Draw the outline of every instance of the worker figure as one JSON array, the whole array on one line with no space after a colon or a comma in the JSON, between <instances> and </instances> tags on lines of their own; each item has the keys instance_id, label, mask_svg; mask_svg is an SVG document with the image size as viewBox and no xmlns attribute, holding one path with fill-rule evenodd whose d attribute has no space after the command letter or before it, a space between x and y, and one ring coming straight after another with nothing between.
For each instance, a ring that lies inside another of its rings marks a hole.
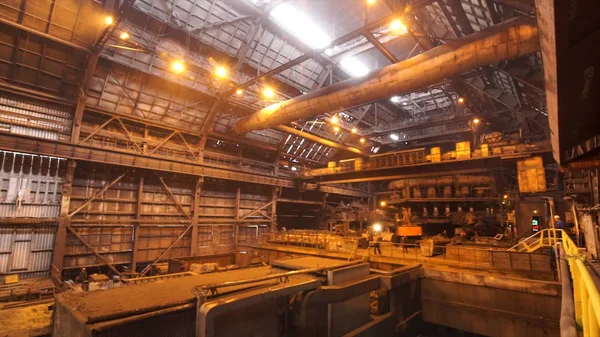
<instances>
[{"instance_id":1,"label":"worker figure","mask_svg":"<svg viewBox=\"0 0 600 337\"><path fill-rule=\"evenodd\" d=\"M404 236L403 235L401 239L402 251L404 253L408 253L408 248L406 244L406 237Z\"/></svg>"},{"instance_id":2,"label":"worker figure","mask_svg":"<svg viewBox=\"0 0 600 337\"><path fill-rule=\"evenodd\" d=\"M555 229L558 229L565 230L565 223L561 220L559 215L554 215L555 225Z\"/></svg>"},{"instance_id":3,"label":"worker figure","mask_svg":"<svg viewBox=\"0 0 600 337\"><path fill-rule=\"evenodd\" d=\"M87 271L85 267L83 267L76 278L76 282L81 283L82 285L82 289L85 291L87 291L88 285L88 276Z\"/></svg>"},{"instance_id":4,"label":"worker figure","mask_svg":"<svg viewBox=\"0 0 600 337\"><path fill-rule=\"evenodd\" d=\"M372 244L374 251L374 255L382 255L381 251L380 246L381 237L379 233L378 233L374 235Z\"/></svg>"}]
</instances>

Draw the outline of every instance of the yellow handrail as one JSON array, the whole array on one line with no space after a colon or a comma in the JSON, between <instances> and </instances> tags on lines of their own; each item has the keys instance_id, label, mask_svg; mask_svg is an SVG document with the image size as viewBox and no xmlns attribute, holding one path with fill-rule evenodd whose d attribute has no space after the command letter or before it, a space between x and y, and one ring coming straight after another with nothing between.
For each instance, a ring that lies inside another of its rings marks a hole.
<instances>
[{"instance_id":1,"label":"yellow handrail","mask_svg":"<svg viewBox=\"0 0 600 337\"><path fill-rule=\"evenodd\" d=\"M575 319L578 325L583 332L583 337L600 337L600 293L593 280L584 262L586 257L585 254L580 253L579 249L566 232L561 229L545 229L525 239L509 249L509 251L523 251L532 252L543 247L553 247L561 238L565 251L567 260L573 281L573 286L575 310Z\"/></svg>"},{"instance_id":2,"label":"yellow handrail","mask_svg":"<svg viewBox=\"0 0 600 337\"><path fill-rule=\"evenodd\" d=\"M580 253L579 249L566 233L561 230L554 230L562 232L562 239L566 256L573 281L576 322L583 331L583 337L600 337L600 294L584 262L586 256Z\"/></svg>"},{"instance_id":3,"label":"yellow handrail","mask_svg":"<svg viewBox=\"0 0 600 337\"><path fill-rule=\"evenodd\" d=\"M558 242L558 238L561 236L556 234L563 230L551 229L544 229L532 235L521 241L512 247L508 249L508 251L525 252L533 252L543 247L553 247Z\"/></svg>"}]
</instances>

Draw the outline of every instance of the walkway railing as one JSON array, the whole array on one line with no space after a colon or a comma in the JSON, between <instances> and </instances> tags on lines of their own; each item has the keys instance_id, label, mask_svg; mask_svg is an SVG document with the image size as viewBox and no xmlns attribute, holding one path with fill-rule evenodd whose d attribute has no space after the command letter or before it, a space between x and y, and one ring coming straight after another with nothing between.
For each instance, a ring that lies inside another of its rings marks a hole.
<instances>
[{"instance_id":1,"label":"walkway railing","mask_svg":"<svg viewBox=\"0 0 600 337\"><path fill-rule=\"evenodd\" d=\"M596 337L600 336L600 293L587 268L585 262L585 255L580 253L576 244L570 239L566 233L561 230L552 230L562 232L562 240L573 282L573 286L575 307L575 318L578 325L582 330L584 337Z\"/></svg>"},{"instance_id":2,"label":"walkway railing","mask_svg":"<svg viewBox=\"0 0 600 337\"><path fill-rule=\"evenodd\" d=\"M425 263L459 266L469 268L531 271L546 274L545 278L553 273L550 255L542 253L509 252L500 248L489 248L458 244L433 244L433 242L407 243L378 242L380 253L375 254L375 246L373 242L369 243L368 247L358 247L358 237L342 237L329 232L302 230L293 230L286 232L269 233L264 236L262 243L283 246L314 249L318 251L347 254L348 260L357 259L364 260L373 257L396 258L401 262L411 261Z\"/></svg>"},{"instance_id":3,"label":"walkway railing","mask_svg":"<svg viewBox=\"0 0 600 337\"><path fill-rule=\"evenodd\" d=\"M544 247L554 247L558 241L561 237L563 231L558 229L544 229L536 233L521 241L509 249L507 251L520 252L526 252L530 253L538 250Z\"/></svg>"},{"instance_id":4,"label":"walkway railing","mask_svg":"<svg viewBox=\"0 0 600 337\"><path fill-rule=\"evenodd\" d=\"M583 331L583 337L600 337L600 292L587 268L585 261L586 255L581 253L578 247L571 239L566 232L560 229L545 229L537 233L520 242L508 250L518 252L533 252L544 247L555 247L558 241L562 241L566 255L566 259L568 263L573 284L575 312L575 319L579 328Z\"/></svg>"}]
</instances>

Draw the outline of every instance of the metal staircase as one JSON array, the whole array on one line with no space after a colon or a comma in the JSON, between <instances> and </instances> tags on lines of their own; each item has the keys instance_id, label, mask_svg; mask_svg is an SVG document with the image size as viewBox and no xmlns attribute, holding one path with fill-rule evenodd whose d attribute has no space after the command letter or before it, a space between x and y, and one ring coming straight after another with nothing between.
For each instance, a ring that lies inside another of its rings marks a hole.
<instances>
[{"instance_id":1,"label":"metal staircase","mask_svg":"<svg viewBox=\"0 0 600 337\"><path fill-rule=\"evenodd\" d=\"M558 241L563 235L563 231L559 229L544 229L532 235L521 241L512 247L508 249L508 251L517 252L527 252L529 253L537 251L539 249L546 247L554 247Z\"/></svg>"}]
</instances>

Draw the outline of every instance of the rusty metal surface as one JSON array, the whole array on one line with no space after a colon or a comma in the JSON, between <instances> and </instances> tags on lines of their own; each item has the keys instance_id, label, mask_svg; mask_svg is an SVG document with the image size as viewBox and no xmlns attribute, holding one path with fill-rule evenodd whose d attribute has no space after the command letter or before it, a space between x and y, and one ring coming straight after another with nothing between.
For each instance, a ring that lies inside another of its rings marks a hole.
<instances>
[{"instance_id":1,"label":"rusty metal surface","mask_svg":"<svg viewBox=\"0 0 600 337\"><path fill-rule=\"evenodd\" d=\"M317 268L324 267L322 268L329 267L334 268L348 263L343 260L339 260L327 258L304 256L306 257L302 257L272 261L272 265L282 268L291 269L308 269Z\"/></svg>"},{"instance_id":2,"label":"rusty metal surface","mask_svg":"<svg viewBox=\"0 0 600 337\"><path fill-rule=\"evenodd\" d=\"M597 18L600 14L600 7L594 2L579 1L575 7L568 2L536 0L536 15L538 27L543 34L540 34L541 52L543 60L546 99L550 133L555 160L562 164L584 156L600 147L600 118L598 113L600 90L597 78L600 65L600 26Z\"/></svg>"},{"instance_id":3,"label":"rusty metal surface","mask_svg":"<svg viewBox=\"0 0 600 337\"><path fill-rule=\"evenodd\" d=\"M227 169L228 165L223 165L219 168L156 158L139 155L109 151L95 148L50 141L43 141L32 138L14 135L0 134L0 149L47 155L73 159L131 167L150 169L160 171L179 173L201 176L254 183L258 184L296 188L295 182L290 179L240 172ZM352 196L364 196L364 192L341 187L329 186L321 191ZM316 189L316 185L305 185L309 189Z\"/></svg>"}]
</instances>

